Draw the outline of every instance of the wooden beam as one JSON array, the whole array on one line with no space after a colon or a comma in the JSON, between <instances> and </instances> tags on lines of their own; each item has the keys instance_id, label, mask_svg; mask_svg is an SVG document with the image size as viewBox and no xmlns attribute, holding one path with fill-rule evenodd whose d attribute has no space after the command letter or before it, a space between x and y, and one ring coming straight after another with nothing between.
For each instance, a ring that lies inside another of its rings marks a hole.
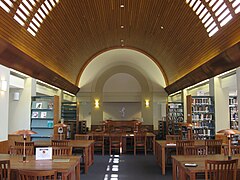
<instances>
[{"instance_id":1,"label":"wooden beam","mask_svg":"<svg viewBox=\"0 0 240 180\"><path fill-rule=\"evenodd\" d=\"M215 57L206 63L202 65L183 77L172 84L166 87L165 89L168 94L170 94L178 91L193 85L206 79L208 79L227 71L236 68L240 66L240 42L238 42L238 43L228 49L224 52Z\"/></svg>"},{"instance_id":2,"label":"wooden beam","mask_svg":"<svg viewBox=\"0 0 240 180\"><path fill-rule=\"evenodd\" d=\"M0 39L0 64L16 70L26 74L30 76L43 81L47 83L74 94L76 94L79 90L78 86L77 86L73 84L50 69L24 53L9 43L5 41L2 39Z\"/></svg>"}]
</instances>

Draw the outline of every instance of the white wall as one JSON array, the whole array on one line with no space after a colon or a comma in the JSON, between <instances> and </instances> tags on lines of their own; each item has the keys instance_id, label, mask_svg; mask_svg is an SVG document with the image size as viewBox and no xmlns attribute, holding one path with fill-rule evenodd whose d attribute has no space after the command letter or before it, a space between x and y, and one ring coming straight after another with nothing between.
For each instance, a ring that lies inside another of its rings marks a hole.
<instances>
[{"instance_id":1,"label":"white wall","mask_svg":"<svg viewBox=\"0 0 240 180\"><path fill-rule=\"evenodd\" d=\"M31 104L32 88L33 79L29 77L30 78L26 78L24 82L24 89L17 89L15 88L10 90L9 105L9 133L13 133L14 132L21 129L30 129ZM14 92L18 92L20 93L19 100L17 101L14 100L13 97Z\"/></svg>"},{"instance_id":2,"label":"white wall","mask_svg":"<svg viewBox=\"0 0 240 180\"><path fill-rule=\"evenodd\" d=\"M0 80L3 80L7 81L8 86L7 91L1 91L0 89L0 122L1 126L0 137L0 141L7 140L8 138L8 121L9 103L9 82L10 72L9 68L3 67L5 66L0 65ZM1 81L0 82L1 84Z\"/></svg>"}]
</instances>

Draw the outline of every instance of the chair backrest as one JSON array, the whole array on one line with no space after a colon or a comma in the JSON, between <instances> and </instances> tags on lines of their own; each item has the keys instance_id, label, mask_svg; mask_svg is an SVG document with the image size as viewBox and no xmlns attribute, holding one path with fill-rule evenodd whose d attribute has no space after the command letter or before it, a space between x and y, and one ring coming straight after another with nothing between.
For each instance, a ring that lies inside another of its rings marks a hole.
<instances>
[{"instance_id":1,"label":"chair backrest","mask_svg":"<svg viewBox=\"0 0 240 180\"><path fill-rule=\"evenodd\" d=\"M96 142L93 144L97 144L95 145L100 144L104 144L104 133L102 132L94 132L92 135L92 139Z\"/></svg>"},{"instance_id":2,"label":"chair backrest","mask_svg":"<svg viewBox=\"0 0 240 180\"><path fill-rule=\"evenodd\" d=\"M52 140L51 142L52 146L59 146L57 147L69 146L69 142L71 141L68 140Z\"/></svg>"},{"instance_id":3,"label":"chair backrest","mask_svg":"<svg viewBox=\"0 0 240 180\"><path fill-rule=\"evenodd\" d=\"M177 140L181 140L181 136L179 135L166 135L166 142L169 143L176 143Z\"/></svg>"},{"instance_id":4,"label":"chair backrest","mask_svg":"<svg viewBox=\"0 0 240 180\"><path fill-rule=\"evenodd\" d=\"M206 160L205 162L205 180L236 180L237 170L238 163L238 159L233 159L235 160L222 160L224 161Z\"/></svg>"},{"instance_id":5,"label":"chair backrest","mask_svg":"<svg viewBox=\"0 0 240 180\"><path fill-rule=\"evenodd\" d=\"M146 137L146 132L140 131L136 132L134 134L134 144L138 146L139 145L146 146L147 136Z\"/></svg>"},{"instance_id":6,"label":"chair backrest","mask_svg":"<svg viewBox=\"0 0 240 180\"><path fill-rule=\"evenodd\" d=\"M188 146L184 147L184 155L207 155L207 151L206 146Z\"/></svg>"},{"instance_id":7,"label":"chair backrest","mask_svg":"<svg viewBox=\"0 0 240 180\"><path fill-rule=\"evenodd\" d=\"M75 134L75 140L89 140L90 139L90 135L88 134Z\"/></svg>"},{"instance_id":8,"label":"chair backrest","mask_svg":"<svg viewBox=\"0 0 240 180\"><path fill-rule=\"evenodd\" d=\"M15 141L15 146L24 146L24 141ZM25 146L33 146L34 148L34 142L30 141L26 141L25 144Z\"/></svg>"},{"instance_id":9,"label":"chair backrest","mask_svg":"<svg viewBox=\"0 0 240 180\"><path fill-rule=\"evenodd\" d=\"M57 180L57 172L53 170L42 170L44 171L36 170L19 170L19 180Z\"/></svg>"},{"instance_id":10,"label":"chair backrest","mask_svg":"<svg viewBox=\"0 0 240 180\"><path fill-rule=\"evenodd\" d=\"M193 146L194 145L194 141L192 140L177 140L176 143L176 155L184 155L184 147L189 146Z\"/></svg>"},{"instance_id":11,"label":"chair backrest","mask_svg":"<svg viewBox=\"0 0 240 180\"><path fill-rule=\"evenodd\" d=\"M11 146L9 152L11 155L23 155L24 153L24 146ZM25 154L28 155L34 155L34 147L32 146L25 146Z\"/></svg>"},{"instance_id":12,"label":"chair backrest","mask_svg":"<svg viewBox=\"0 0 240 180\"><path fill-rule=\"evenodd\" d=\"M207 148L207 153L210 154L221 154L222 150L222 139L216 139L218 140L214 139L216 140L205 140L205 145Z\"/></svg>"},{"instance_id":13,"label":"chair backrest","mask_svg":"<svg viewBox=\"0 0 240 180\"><path fill-rule=\"evenodd\" d=\"M110 144L117 143L122 143L122 133L110 133L109 136L109 140Z\"/></svg>"},{"instance_id":14,"label":"chair backrest","mask_svg":"<svg viewBox=\"0 0 240 180\"><path fill-rule=\"evenodd\" d=\"M72 155L72 147L66 146L62 147L58 147L54 146L56 147L52 147L52 155L55 156L68 155L66 156Z\"/></svg>"},{"instance_id":15,"label":"chair backrest","mask_svg":"<svg viewBox=\"0 0 240 180\"><path fill-rule=\"evenodd\" d=\"M3 180L10 180L10 160L0 160L0 179Z\"/></svg>"},{"instance_id":16,"label":"chair backrest","mask_svg":"<svg viewBox=\"0 0 240 180\"><path fill-rule=\"evenodd\" d=\"M240 154L240 146L239 145L237 146L231 146L231 153L232 155L236 154ZM224 146L224 155L228 155L228 146Z\"/></svg>"}]
</instances>

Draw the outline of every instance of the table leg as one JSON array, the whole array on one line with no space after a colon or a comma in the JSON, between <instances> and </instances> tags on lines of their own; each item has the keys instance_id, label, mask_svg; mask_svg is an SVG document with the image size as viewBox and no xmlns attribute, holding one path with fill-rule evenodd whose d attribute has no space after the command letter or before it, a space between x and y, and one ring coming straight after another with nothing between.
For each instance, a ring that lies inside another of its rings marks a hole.
<instances>
[{"instance_id":1,"label":"table leg","mask_svg":"<svg viewBox=\"0 0 240 180\"><path fill-rule=\"evenodd\" d=\"M172 159L172 179L175 180L176 180L176 169L177 167L175 159Z\"/></svg>"},{"instance_id":2,"label":"table leg","mask_svg":"<svg viewBox=\"0 0 240 180\"><path fill-rule=\"evenodd\" d=\"M162 175L165 175L165 147L162 146L161 149L161 163L162 171Z\"/></svg>"},{"instance_id":3,"label":"table leg","mask_svg":"<svg viewBox=\"0 0 240 180\"><path fill-rule=\"evenodd\" d=\"M84 170L85 174L87 174L89 165L89 154L90 156L89 152L89 148L87 147L85 147L84 150Z\"/></svg>"},{"instance_id":4,"label":"table leg","mask_svg":"<svg viewBox=\"0 0 240 180\"><path fill-rule=\"evenodd\" d=\"M155 136L154 136L152 141L153 145L153 155L155 155Z\"/></svg>"},{"instance_id":5,"label":"table leg","mask_svg":"<svg viewBox=\"0 0 240 180\"><path fill-rule=\"evenodd\" d=\"M75 168L75 174L76 180L80 180L80 161L78 161L77 166Z\"/></svg>"}]
</instances>

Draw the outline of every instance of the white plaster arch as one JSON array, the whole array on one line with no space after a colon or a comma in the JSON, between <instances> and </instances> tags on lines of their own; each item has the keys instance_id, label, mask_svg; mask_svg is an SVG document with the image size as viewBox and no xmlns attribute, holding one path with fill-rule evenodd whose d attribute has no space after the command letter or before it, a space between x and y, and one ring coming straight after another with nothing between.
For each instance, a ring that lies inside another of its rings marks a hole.
<instances>
[{"instance_id":1,"label":"white plaster arch","mask_svg":"<svg viewBox=\"0 0 240 180\"><path fill-rule=\"evenodd\" d=\"M147 79L148 85L152 90L154 92L165 92L164 88L166 87L166 83L165 82L164 77L161 71L154 61L144 54L138 51L130 49L126 49L122 48L123 49L115 49L107 51L97 56L87 65L82 74L79 82L80 92L90 92L93 90L92 88L96 82L96 81L101 74L111 68L114 67L123 65L131 67L135 69L141 73Z\"/></svg>"}]
</instances>

